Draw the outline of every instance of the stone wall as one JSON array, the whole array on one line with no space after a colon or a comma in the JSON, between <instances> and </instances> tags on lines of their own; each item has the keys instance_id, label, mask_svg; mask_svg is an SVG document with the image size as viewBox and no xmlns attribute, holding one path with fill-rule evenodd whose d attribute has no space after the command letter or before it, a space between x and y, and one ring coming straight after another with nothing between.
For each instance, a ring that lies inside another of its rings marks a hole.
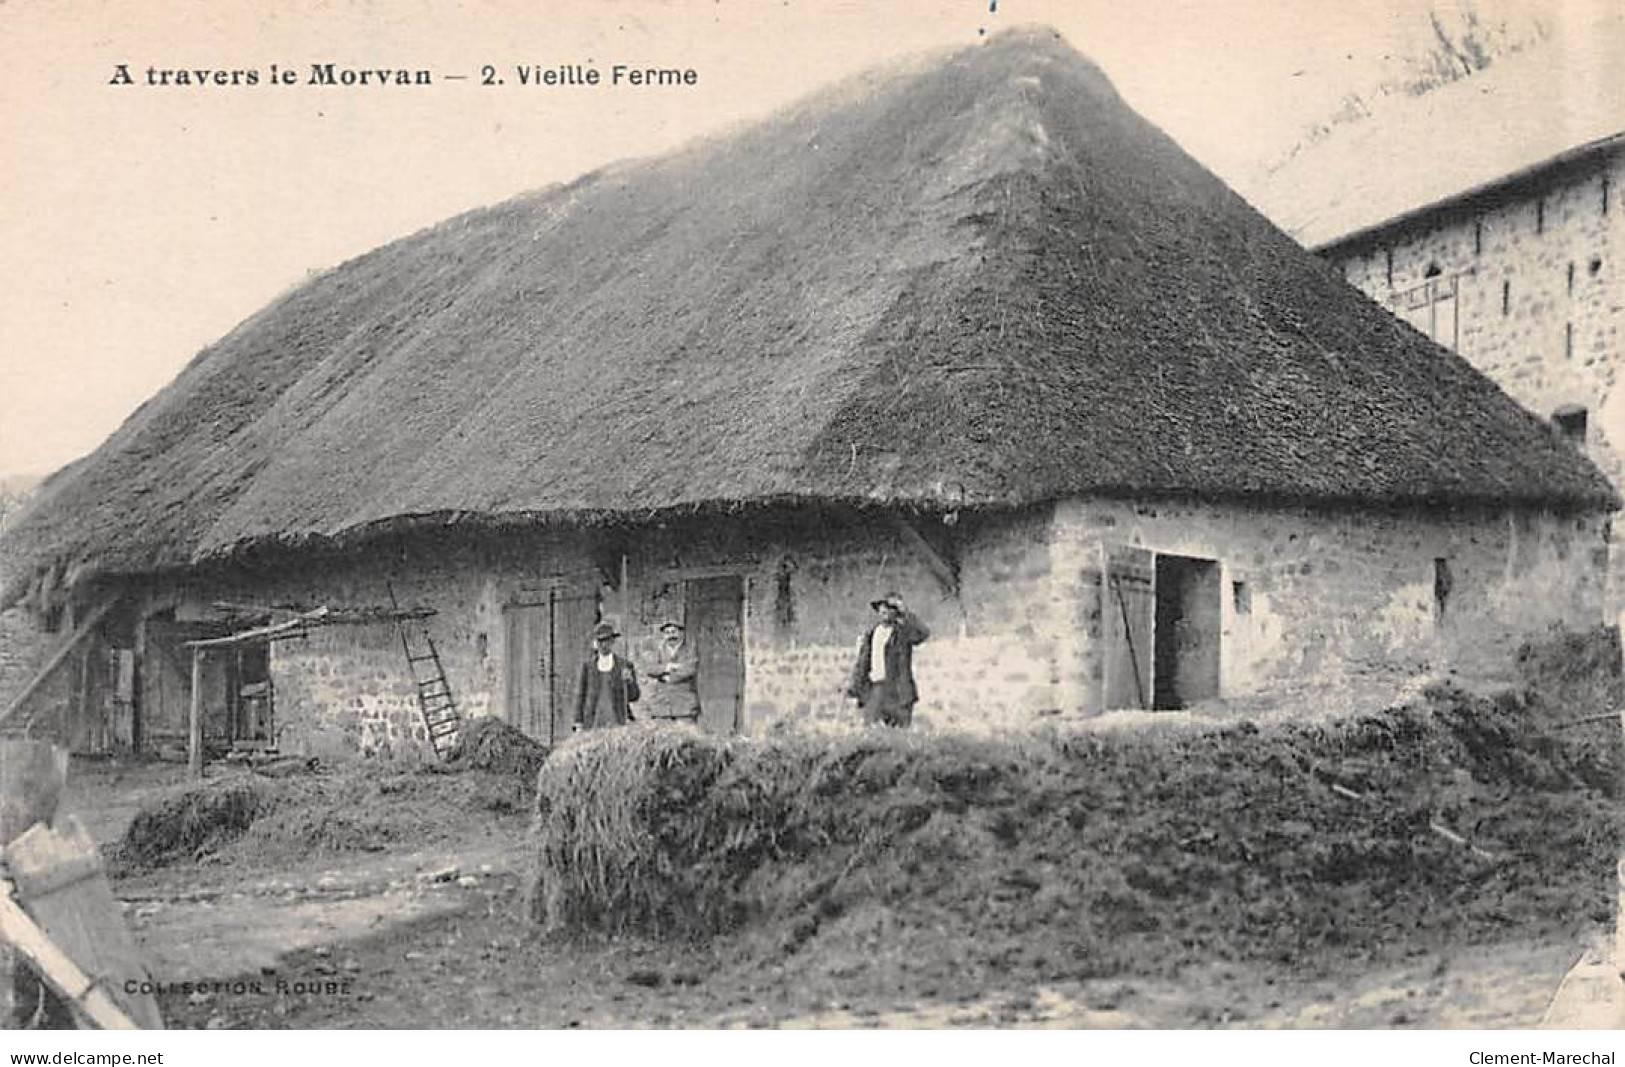
<instances>
[{"instance_id":1,"label":"stone wall","mask_svg":"<svg viewBox=\"0 0 1625 1067\"><path fill-rule=\"evenodd\" d=\"M1625 486L1625 393L1620 381L1625 345L1625 149L1614 148L1609 155L1581 160L1483 205L1454 205L1403 225L1326 248L1322 252L1361 291L1425 327L1418 308L1406 312L1404 297L1429 281L1455 288L1457 326L1449 331L1448 315L1441 316L1441 340L1502 386L1513 397L1543 419L1568 406L1587 409L1586 451L1616 486ZM1625 608L1623 530L1614 536L1611 603L1615 611Z\"/></svg>"},{"instance_id":2,"label":"stone wall","mask_svg":"<svg viewBox=\"0 0 1625 1067\"><path fill-rule=\"evenodd\" d=\"M664 618L682 615L680 577L685 573L732 564L745 580L746 730L762 733L788 721L833 723L857 721L843 694L862 635L875 619L870 600L895 590L933 633L914 657L920 694L917 721L940 728L979 729L1008 725L1008 718L1058 708L1057 667L1068 637L1059 615L1064 600L1050 578L1050 508L966 520L950 527L930 518L909 520L926 540L953 538L960 594L951 595L911 536L892 521L848 516L753 529L743 524L704 535L693 529L675 529L652 537L635 553L629 572L634 603L624 627L638 661L653 653L657 627Z\"/></svg>"},{"instance_id":3,"label":"stone wall","mask_svg":"<svg viewBox=\"0 0 1625 1067\"><path fill-rule=\"evenodd\" d=\"M147 590L147 611L173 611L181 618L220 617L208 608L215 602L360 608L389 606L391 590L402 607L429 607L437 612L422 624L433 638L461 712L466 715L502 714L503 606L529 586L565 571L587 567L583 537L538 532L476 539L407 540L345 555L304 559L295 566L270 565L199 576L181 588L168 583ZM313 627L306 638L274 642L271 657L278 742L284 750L323 755L363 752L415 753L427 741L399 635L393 623ZM178 733L187 686L165 694L164 706L144 708L144 720L158 728L153 735ZM205 690L211 704L222 698L223 689L214 685ZM219 719L218 708L205 708L211 722Z\"/></svg>"},{"instance_id":4,"label":"stone wall","mask_svg":"<svg viewBox=\"0 0 1625 1067\"><path fill-rule=\"evenodd\" d=\"M1335 687L1362 673L1407 674L1453 670L1469 676L1493 675L1509 667L1518 643L1553 626L1584 627L1602 625L1607 525L1604 520L1533 513L1326 511L1304 508L1254 509L1231 505L1068 501L1056 508L1054 539L1057 579L1072 595L1083 667L1066 672L1065 705L1070 710L1096 712L1100 709L1100 552L1103 544L1137 545L1158 552L1218 561L1221 574L1221 694L1232 699L1315 682ZM1442 613L1435 597L1437 560L1444 560L1449 582Z\"/></svg>"},{"instance_id":5,"label":"stone wall","mask_svg":"<svg viewBox=\"0 0 1625 1067\"><path fill-rule=\"evenodd\" d=\"M1106 545L1133 545L1156 552L1218 561L1221 697L1239 699L1375 673L1400 676L1453 669L1472 674L1506 666L1518 641L1554 625L1591 626L1602 621L1605 522L1540 514L1341 511L1206 504L1070 501L1015 513L964 517L954 525L914 518L912 534L895 519L844 514L757 515L636 532L536 533L396 544L389 548L199 579L186 589L153 590L148 607L168 606L179 615L217 600L355 607L387 604L391 584L401 605L434 607L429 623L464 715L506 714L504 609L560 578L598 600L598 613L619 623L634 663L651 662L660 621L683 617L684 581L695 576L738 575L743 587L744 729L755 734L799 724L856 723L843 691L876 594L896 590L934 633L915 656L921 696L916 720L927 729L990 730L1102 711L1102 565ZM272 660L283 749L317 753L418 750L424 737L398 636L390 624L316 628L307 639L276 643ZM959 595L950 594L922 541L947 546L939 560L957 560ZM1436 560L1445 560L1449 578L1444 611L1436 604ZM183 722L148 709L150 721ZM587 650L562 650L570 663Z\"/></svg>"}]
</instances>

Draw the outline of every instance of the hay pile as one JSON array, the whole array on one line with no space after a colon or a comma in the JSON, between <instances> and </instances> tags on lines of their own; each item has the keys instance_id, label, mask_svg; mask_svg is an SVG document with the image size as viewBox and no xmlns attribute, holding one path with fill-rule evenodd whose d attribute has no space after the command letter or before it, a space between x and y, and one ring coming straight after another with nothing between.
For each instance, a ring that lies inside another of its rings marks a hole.
<instances>
[{"instance_id":1,"label":"hay pile","mask_svg":"<svg viewBox=\"0 0 1625 1067\"><path fill-rule=\"evenodd\" d=\"M634 930L657 935L702 937L734 933L767 961L795 954L806 973L877 969L952 982L979 973L1063 979L1213 960L1295 960L1314 956L1393 957L1425 944L1528 934L1609 916L1617 833L1619 741L1603 760L1546 730L1519 696L1485 700L1441 688L1416 705L1349 722L1182 734L1092 734L1016 744L877 731L840 740L721 741L685 729L609 731L556 753L539 775L532 916L557 930ZM1466 838L1490 858L1435 831L1435 825Z\"/></svg>"},{"instance_id":2,"label":"hay pile","mask_svg":"<svg viewBox=\"0 0 1625 1067\"><path fill-rule=\"evenodd\" d=\"M117 860L127 866L148 867L205 856L239 838L271 803L271 791L262 780L240 774L228 780L205 783L164 798L136 813L115 851Z\"/></svg>"},{"instance_id":3,"label":"hay pile","mask_svg":"<svg viewBox=\"0 0 1625 1067\"><path fill-rule=\"evenodd\" d=\"M511 773L433 765L407 766L358 761L296 778L268 778L243 770L227 771L222 778L180 787L140 809L110 855L116 871L123 872L195 862L261 867L283 866L316 857L363 851L422 848L448 842L476 840L492 833L521 834L532 805L531 782Z\"/></svg>"},{"instance_id":4,"label":"hay pile","mask_svg":"<svg viewBox=\"0 0 1625 1067\"><path fill-rule=\"evenodd\" d=\"M483 716L463 722L456 744L448 756L448 763L455 766L473 768L517 777L527 783L533 782L549 751L547 747L499 719Z\"/></svg>"},{"instance_id":5,"label":"hay pile","mask_svg":"<svg viewBox=\"0 0 1625 1067\"><path fill-rule=\"evenodd\" d=\"M1526 695L1548 713L1553 722L1562 722L1585 716L1588 711L1600 713L1625 707L1625 679L1621 673L1621 635L1617 627L1604 627L1581 631L1560 630L1547 637L1524 644L1516 654L1516 667Z\"/></svg>"}]
</instances>

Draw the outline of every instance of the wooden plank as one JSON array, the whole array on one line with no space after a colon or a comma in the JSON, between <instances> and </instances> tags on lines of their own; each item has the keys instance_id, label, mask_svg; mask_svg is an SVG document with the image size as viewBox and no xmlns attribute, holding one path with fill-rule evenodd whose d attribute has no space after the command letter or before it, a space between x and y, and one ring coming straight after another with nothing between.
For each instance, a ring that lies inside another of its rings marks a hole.
<instances>
[{"instance_id":1,"label":"wooden plank","mask_svg":"<svg viewBox=\"0 0 1625 1067\"><path fill-rule=\"evenodd\" d=\"M190 647L194 649L230 646L253 641L263 641L306 636L305 631L308 625L319 624L329 616L330 609L322 607L282 622L254 628L222 637L200 639L184 642L182 647Z\"/></svg>"},{"instance_id":2,"label":"wooden plank","mask_svg":"<svg viewBox=\"0 0 1625 1067\"><path fill-rule=\"evenodd\" d=\"M84 638L88 636L119 600L116 595L101 603L87 615L66 641L48 659L23 690L0 715L0 725L20 710L55 672Z\"/></svg>"},{"instance_id":3,"label":"wooden plank","mask_svg":"<svg viewBox=\"0 0 1625 1067\"><path fill-rule=\"evenodd\" d=\"M95 841L75 816L60 816L56 825L37 824L6 847L5 858L18 904L57 948L92 981L106 989L132 1022L143 1029L161 1029L163 1025L154 997L124 992L126 981L145 981L149 976L121 915L120 906L113 896Z\"/></svg>"},{"instance_id":4,"label":"wooden plank","mask_svg":"<svg viewBox=\"0 0 1625 1067\"><path fill-rule=\"evenodd\" d=\"M959 592L959 579L957 563L944 555L907 519L897 514L888 512L888 518L913 553L924 563L941 586L944 592L950 596L957 596Z\"/></svg>"},{"instance_id":5,"label":"wooden plank","mask_svg":"<svg viewBox=\"0 0 1625 1067\"><path fill-rule=\"evenodd\" d=\"M96 984L63 953L13 899L11 884L0 879L0 935L44 980L54 993L72 1006L76 1013L93 1027L103 1029L132 1030L140 1028L119 1006L104 988Z\"/></svg>"},{"instance_id":6,"label":"wooden plank","mask_svg":"<svg viewBox=\"0 0 1625 1067\"><path fill-rule=\"evenodd\" d=\"M195 646L192 651L191 684L188 726L188 774L190 778L197 779L202 777L202 691L203 687L202 670L204 650Z\"/></svg>"}]
</instances>

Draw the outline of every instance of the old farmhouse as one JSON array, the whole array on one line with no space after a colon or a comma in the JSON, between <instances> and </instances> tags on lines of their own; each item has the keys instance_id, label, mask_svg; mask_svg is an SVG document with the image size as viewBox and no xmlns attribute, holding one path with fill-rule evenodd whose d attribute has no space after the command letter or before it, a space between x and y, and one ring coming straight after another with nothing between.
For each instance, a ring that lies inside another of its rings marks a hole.
<instances>
[{"instance_id":1,"label":"old farmhouse","mask_svg":"<svg viewBox=\"0 0 1625 1067\"><path fill-rule=\"evenodd\" d=\"M94 454L57 474L3 536L5 599L50 629L48 667L7 723L64 730L80 748L155 747L183 737L195 691L207 740L309 752L422 742L416 668L425 631L461 715L497 715L546 740L568 727L574 673L595 620L615 620L640 660L663 619L682 618L699 649L703 724L721 732L843 716L842 683L875 593L899 589L935 633L916 657L926 727L1000 727L1125 707L1172 708L1370 669L1466 666L1551 626L1601 622L1607 536L1617 496L1592 464L1462 359L1383 310L1272 225L1121 101L1099 70L1048 32L1028 31L840 85L757 126L458 217L339 266L260 311L198 357Z\"/></svg>"}]
</instances>

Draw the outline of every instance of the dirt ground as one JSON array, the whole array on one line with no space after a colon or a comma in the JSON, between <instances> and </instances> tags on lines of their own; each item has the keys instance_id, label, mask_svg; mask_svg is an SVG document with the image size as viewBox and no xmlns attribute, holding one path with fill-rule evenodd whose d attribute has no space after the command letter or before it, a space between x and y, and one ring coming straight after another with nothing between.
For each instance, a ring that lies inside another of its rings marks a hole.
<instances>
[{"instance_id":1,"label":"dirt ground","mask_svg":"<svg viewBox=\"0 0 1625 1067\"><path fill-rule=\"evenodd\" d=\"M231 853L149 870L120 871L113 884L156 981L170 986L159 999L170 1026L195 1028L366 1027L866 1027L1023 1026L1187 1028L1527 1027L1537 1024L1567 969L1600 929L1571 936L1548 934L1431 952L1382 968L1323 959L1306 966L1210 966L1154 977L1129 976L1003 988L969 977L936 989L890 984L884 960L860 956L812 975L785 965L738 964L725 939L705 947L627 939L571 940L542 937L521 916L526 812L455 813L431 840L293 860ZM175 787L184 770L173 765L75 761L66 803L105 845L119 838L137 808Z\"/></svg>"}]
</instances>

